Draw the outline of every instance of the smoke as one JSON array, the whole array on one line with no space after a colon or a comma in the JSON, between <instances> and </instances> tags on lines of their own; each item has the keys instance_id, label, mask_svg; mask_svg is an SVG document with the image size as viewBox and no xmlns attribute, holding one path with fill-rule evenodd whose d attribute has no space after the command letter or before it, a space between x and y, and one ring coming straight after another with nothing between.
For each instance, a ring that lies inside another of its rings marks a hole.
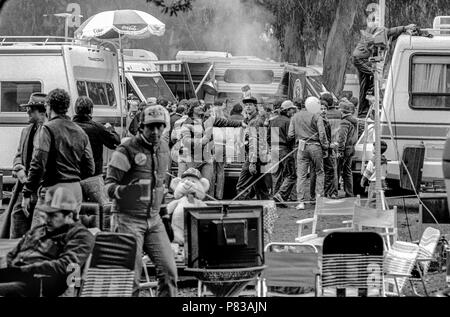
<instances>
[{"instance_id":1,"label":"smoke","mask_svg":"<svg viewBox=\"0 0 450 317\"><path fill-rule=\"evenodd\" d=\"M193 21L202 23L205 27L201 36L201 41L207 50L227 51L235 55L248 55L257 56L263 58L276 58L279 50L278 43L271 35L271 30L270 25L274 18L271 13L254 3L240 0L196 0L193 15L201 21Z\"/></svg>"}]
</instances>

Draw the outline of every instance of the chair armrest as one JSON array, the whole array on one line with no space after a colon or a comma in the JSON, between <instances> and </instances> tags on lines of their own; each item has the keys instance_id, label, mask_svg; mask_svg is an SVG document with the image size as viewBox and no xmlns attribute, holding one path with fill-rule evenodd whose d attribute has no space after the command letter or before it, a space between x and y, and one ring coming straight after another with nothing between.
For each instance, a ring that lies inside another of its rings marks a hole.
<instances>
[{"instance_id":1,"label":"chair armrest","mask_svg":"<svg viewBox=\"0 0 450 317\"><path fill-rule=\"evenodd\" d=\"M343 227L343 228L327 229L326 229L321 232L325 233L342 232L349 232L353 231L353 228L349 227Z\"/></svg>"},{"instance_id":2,"label":"chair armrest","mask_svg":"<svg viewBox=\"0 0 450 317\"><path fill-rule=\"evenodd\" d=\"M418 258L417 257L416 262L426 262L433 261L436 259L432 258Z\"/></svg>"},{"instance_id":3,"label":"chair armrest","mask_svg":"<svg viewBox=\"0 0 450 317\"><path fill-rule=\"evenodd\" d=\"M347 221L342 221L342 224L353 224L353 220L345 220Z\"/></svg>"},{"instance_id":4,"label":"chair armrest","mask_svg":"<svg viewBox=\"0 0 450 317\"><path fill-rule=\"evenodd\" d=\"M310 240L318 238L318 235L316 234L307 234L309 235L301 236L298 237L294 240L298 243L304 243L309 241Z\"/></svg>"},{"instance_id":5,"label":"chair armrest","mask_svg":"<svg viewBox=\"0 0 450 317\"><path fill-rule=\"evenodd\" d=\"M41 279L50 278L53 276L42 274L35 274L32 276L36 279Z\"/></svg>"},{"instance_id":6,"label":"chair armrest","mask_svg":"<svg viewBox=\"0 0 450 317\"><path fill-rule=\"evenodd\" d=\"M409 278L410 276L411 275L396 273L385 273L384 275L388 277L401 278Z\"/></svg>"},{"instance_id":7,"label":"chair armrest","mask_svg":"<svg viewBox=\"0 0 450 317\"><path fill-rule=\"evenodd\" d=\"M308 218L306 219L300 220L296 222L298 225L302 225L314 222L314 219L312 218Z\"/></svg>"}]
</instances>

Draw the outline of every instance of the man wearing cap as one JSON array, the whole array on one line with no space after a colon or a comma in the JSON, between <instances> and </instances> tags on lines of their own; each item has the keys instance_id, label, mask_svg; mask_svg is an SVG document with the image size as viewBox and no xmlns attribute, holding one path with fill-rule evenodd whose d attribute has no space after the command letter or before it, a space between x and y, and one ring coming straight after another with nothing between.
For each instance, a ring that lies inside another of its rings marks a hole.
<instances>
[{"instance_id":1,"label":"man wearing cap","mask_svg":"<svg viewBox=\"0 0 450 317\"><path fill-rule=\"evenodd\" d=\"M305 210L305 205L307 185L307 178L310 167L315 170L316 178L316 182L315 191L316 197L323 196L324 186L323 152L328 150L329 146L329 142L327 138L323 120L320 114L321 107L320 102L317 97L308 97L305 102L305 108L295 115L291 122L288 136L291 141L295 139L298 143L297 163L298 183L297 190L300 203L296 208L299 210Z\"/></svg>"},{"instance_id":2,"label":"man wearing cap","mask_svg":"<svg viewBox=\"0 0 450 317\"><path fill-rule=\"evenodd\" d=\"M264 119L258 113L257 105L258 103L257 99L253 97L248 97L242 101L244 105L247 116L244 122L247 126L245 133L245 162L241 170L241 173L237 185L237 190L240 200L246 200L251 199L250 193L254 192L259 200L269 200L269 190L262 172L261 173L261 168L268 165L267 132L267 128L264 127Z\"/></svg>"},{"instance_id":3,"label":"man wearing cap","mask_svg":"<svg viewBox=\"0 0 450 317\"><path fill-rule=\"evenodd\" d=\"M338 143L337 153L338 163L338 177L342 176L345 194L346 197L353 197L353 185L352 162L353 157L355 153L355 147L358 138L357 121L353 116L356 107L350 102L345 100L340 102L339 106L342 113L342 118L338 134L337 144Z\"/></svg>"},{"instance_id":4,"label":"man wearing cap","mask_svg":"<svg viewBox=\"0 0 450 317\"><path fill-rule=\"evenodd\" d=\"M47 114L50 120L43 125L35 139L35 144L33 156L30 165L28 179L24 186L23 193L23 206L29 209L31 195L40 189L41 193L51 188L64 187L73 192L78 204L76 218L81 207L82 199L82 191L80 183L82 177L89 177L94 175L95 167L92 150L88 136L76 123L72 122L66 114L70 104L70 97L66 91L62 89L55 89L50 92L47 97ZM33 223L40 221L37 213L33 219ZM36 209L39 208L40 202L38 201Z\"/></svg>"},{"instance_id":5,"label":"man wearing cap","mask_svg":"<svg viewBox=\"0 0 450 317\"><path fill-rule=\"evenodd\" d=\"M283 102L279 109L281 114L269 122L268 143L271 150L272 162L276 164L279 163L278 167L274 173L274 182L273 184L274 200L281 203L288 200L295 185L297 180L295 165L294 154L292 153L294 142L288 139L288 135L291 119L297 110L292 101L288 100Z\"/></svg>"},{"instance_id":6,"label":"man wearing cap","mask_svg":"<svg viewBox=\"0 0 450 317\"><path fill-rule=\"evenodd\" d=\"M138 287L142 271L142 251L148 254L156 267L156 274L158 281L158 296L176 297L177 287L177 274L174 256L166 230L160 215L160 211L164 192L164 182L168 166L169 151L167 142L161 139L164 130L166 126L166 113L161 105L146 107L141 115L141 130L138 134L119 145L112 156L109 164L105 183L108 196L114 200L116 205L117 229L120 233L132 234L136 237L137 245L137 252L135 268L135 294L138 295Z\"/></svg>"},{"instance_id":7,"label":"man wearing cap","mask_svg":"<svg viewBox=\"0 0 450 317\"><path fill-rule=\"evenodd\" d=\"M49 189L45 195L45 199L41 209L46 215L44 224L34 227L24 235L17 245L7 256L7 268L0 270L0 296L16 296L35 297L39 296L39 282L34 276L35 274L49 276L43 279L43 295L51 297L59 296L68 288L67 279L69 274L76 268L82 269L92 251L94 244L94 236L81 224L74 222L73 216L77 208L77 202L71 191L62 187Z\"/></svg>"},{"instance_id":8,"label":"man wearing cap","mask_svg":"<svg viewBox=\"0 0 450 317\"><path fill-rule=\"evenodd\" d=\"M20 238L30 229L33 211L37 201L37 194L33 192L29 211L22 207L22 195L23 185L26 181L33 152L33 141L37 131L46 120L45 111L45 102L46 94L40 93L32 93L28 103L18 106L21 108L26 108L29 119L29 125L22 130L18 149L13 161L13 177L18 179L13 190L13 194L6 212L7 216L0 233L0 238L8 239L6 238L15 239Z\"/></svg>"}]
</instances>

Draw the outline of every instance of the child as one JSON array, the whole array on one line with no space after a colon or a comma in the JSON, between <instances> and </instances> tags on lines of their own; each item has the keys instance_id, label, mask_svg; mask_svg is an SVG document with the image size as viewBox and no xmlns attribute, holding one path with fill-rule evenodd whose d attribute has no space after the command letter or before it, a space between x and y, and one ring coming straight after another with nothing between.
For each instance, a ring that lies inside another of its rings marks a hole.
<instances>
[{"instance_id":1,"label":"child","mask_svg":"<svg viewBox=\"0 0 450 317\"><path fill-rule=\"evenodd\" d=\"M367 180L369 182L368 195L368 200L366 206L372 205L376 196L376 172L375 159L376 149L374 143L373 152L373 157L368 163L363 174L360 185L364 188ZM387 160L384 154L387 149L387 145L385 141L381 141L381 179L383 188L386 188L385 183L386 176L387 172Z\"/></svg>"}]
</instances>

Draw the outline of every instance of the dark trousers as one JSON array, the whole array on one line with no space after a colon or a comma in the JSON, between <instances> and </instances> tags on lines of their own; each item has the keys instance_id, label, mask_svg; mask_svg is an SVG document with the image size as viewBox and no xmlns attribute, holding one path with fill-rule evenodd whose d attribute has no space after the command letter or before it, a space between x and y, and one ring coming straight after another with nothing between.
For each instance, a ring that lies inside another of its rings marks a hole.
<instances>
[{"instance_id":1,"label":"dark trousers","mask_svg":"<svg viewBox=\"0 0 450 317\"><path fill-rule=\"evenodd\" d=\"M252 198L251 191L255 194L258 200L269 200L269 191L267 186L267 182L266 178L271 176L267 173L265 177L261 177L262 175L260 171L260 166L261 165L257 164L257 168L258 172L254 175L251 174L249 170L250 162L246 161L243 166L241 172L237 185L237 193L239 194L245 190L247 191L239 197L239 200L251 200ZM252 184L260 177L262 178L247 190L246 189Z\"/></svg>"},{"instance_id":2,"label":"dark trousers","mask_svg":"<svg viewBox=\"0 0 450 317\"><path fill-rule=\"evenodd\" d=\"M324 171L324 193L325 197L330 198L334 196L338 197L338 187L337 174L338 176L336 158L333 156L329 156L323 159ZM311 200L316 200L315 190L316 182L316 178L315 171L311 169L310 176L310 192Z\"/></svg>"},{"instance_id":3,"label":"dark trousers","mask_svg":"<svg viewBox=\"0 0 450 317\"><path fill-rule=\"evenodd\" d=\"M367 92L374 87L374 76L372 70L372 64L366 59L353 58L353 62L355 67L357 68L360 87L359 101L359 105L358 118L365 118L370 108L369 102L366 98Z\"/></svg>"},{"instance_id":4,"label":"dark trousers","mask_svg":"<svg viewBox=\"0 0 450 317\"><path fill-rule=\"evenodd\" d=\"M292 191L296 184L297 180L295 161L293 154L287 158L286 157L289 153L280 151L280 163L277 170L273 175L274 183L273 191L274 195L279 194L283 200L289 200ZM285 158L286 158L284 161L281 161Z\"/></svg>"},{"instance_id":5,"label":"dark trousers","mask_svg":"<svg viewBox=\"0 0 450 317\"><path fill-rule=\"evenodd\" d=\"M353 156L345 156L338 159L338 180L342 176L343 181L344 185L345 196L346 198L350 197L354 197L353 190L353 183L352 166L352 162Z\"/></svg>"}]
</instances>

